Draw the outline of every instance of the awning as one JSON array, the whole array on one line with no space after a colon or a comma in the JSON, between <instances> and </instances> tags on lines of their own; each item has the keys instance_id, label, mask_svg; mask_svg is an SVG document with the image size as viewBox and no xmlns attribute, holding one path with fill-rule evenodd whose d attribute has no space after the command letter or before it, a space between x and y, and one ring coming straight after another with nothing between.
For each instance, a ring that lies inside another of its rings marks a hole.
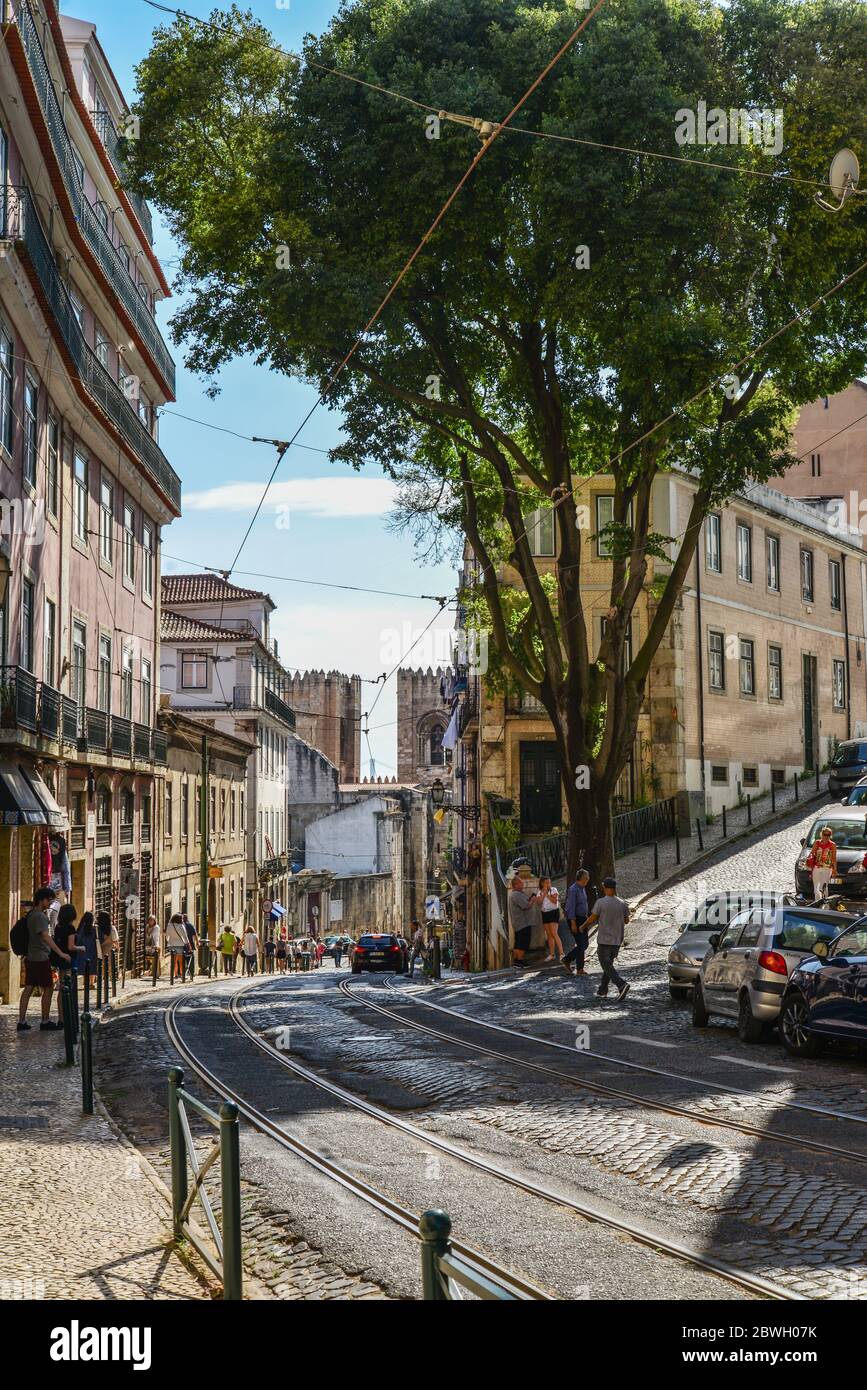
<instances>
[{"instance_id":1,"label":"awning","mask_svg":"<svg viewBox=\"0 0 867 1390\"><path fill-rule=\"evenodd\" d=\"M25 775L21 766L10 762L0 762L0 823L6 826L29 825L48 825L47 808L37 796L34 787Z\"/></svg>"},{"instance_id":2,"label":"awning","mask_svg":"<svg viewBox=\"0 0 867 1390\"><path fill-rule=\"evenodd\" d=\"M286 910L279 902L273 901L269 918L273 921L278 921L286 915Z\"/></svg>"},{"instance_id":3,"label":"awning","mask_svg":"<svg viewBox=\"0 0 867 1390\"><path fill-rule=\"evenodd\" d=\"M43 806L46 818L45 823L55 829L69 829L68 814L60 807L44 780L35 769L21 764L20 769L29 784L38 802Z\"/></svg>"}]
</instances>

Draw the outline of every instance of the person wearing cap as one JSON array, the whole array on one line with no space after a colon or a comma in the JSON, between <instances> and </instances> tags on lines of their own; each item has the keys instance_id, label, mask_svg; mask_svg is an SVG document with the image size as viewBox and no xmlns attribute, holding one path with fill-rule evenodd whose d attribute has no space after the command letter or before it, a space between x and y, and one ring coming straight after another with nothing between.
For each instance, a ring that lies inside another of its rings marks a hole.
<instances>
[{"instance_id":1,"label":"person wearing cap","mask_svg":"<svg viewBox=\"0 0 867 1390\"><path fill-rule=\"evenodd\" d=\"M602 972L602 981L596 993L599 998L607 997L609 983L613 983L618 991L618 1000L624 999L631 986L617 973L614 963L624 939L625 927L630 917L628 904L616 895L616 879L607 876L602 882L603 896L597 899L590 915L584 925L586 931L593 923L598 923L597 936L597 952Z\"/></svg>"}]
</instances>

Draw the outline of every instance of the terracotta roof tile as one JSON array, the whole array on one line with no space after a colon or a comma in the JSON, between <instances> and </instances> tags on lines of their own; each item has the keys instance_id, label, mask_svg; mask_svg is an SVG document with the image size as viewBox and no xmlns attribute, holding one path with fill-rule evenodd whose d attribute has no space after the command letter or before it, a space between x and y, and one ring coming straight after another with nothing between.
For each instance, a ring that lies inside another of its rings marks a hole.
<instances>
[{"instance_id":1,"label":"terracotta roof tile","mask_svg":"<svg viewBox=\"0 0 867 1390\"><path fill-rule=\"evenodd\" d=\"M228 640L236 642L240 640L249 640L247 633L220 627L214 623L203 621L163 609L161 616L161 640L165 642L191 640L196 641L219 640Z\"/></svg>"},{"instance_id":2,"label":"terracotta roof tile","mask_svg":"<svg viewBox=\"0 0 867 1390\"><path fill-rule=\"evenodd\" d=\"M235 586L216 574L165 574L161 576L162 601L165 605L221 601L234 601L260 598L272 602L269 596L261 591Z\"/></svg>"}]
</instances>

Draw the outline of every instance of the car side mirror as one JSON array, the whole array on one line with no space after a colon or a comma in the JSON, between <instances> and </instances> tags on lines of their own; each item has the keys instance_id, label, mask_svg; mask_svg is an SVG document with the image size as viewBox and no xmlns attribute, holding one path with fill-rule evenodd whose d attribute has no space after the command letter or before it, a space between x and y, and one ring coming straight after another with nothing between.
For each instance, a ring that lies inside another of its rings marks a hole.
<instances>
[{"instance_id":1,"label":"car side mirror","mask_svg":"<svg viewBox=\"0 0 867 1390\"><path fill-rule=\"evenodd\" d=\"M848 797L846 797L841 800L841 805L845 806L849 804L848 801Z\"/></svg>"},{"instance_id":2,"label":"car side mirror","mask_svg":"<svg viewBox=\"0 0 867 1390\"><path fill-rule=\"evenodd\" d=\"M828 943L823 940L819 940L814 943L813 952L816 956L824 959L828 957Z\"/></svg>"},{"instance_id":3,"label":"car side mirror","mask_svg":"<svg viewBox=\"0 0 867 1390\"><path fill-rule=\"evenodd\" d=\"M714 952L718 949L721 938L721 933L714 933L709 938L709 943Z\"/></svg>"}]
</instances>

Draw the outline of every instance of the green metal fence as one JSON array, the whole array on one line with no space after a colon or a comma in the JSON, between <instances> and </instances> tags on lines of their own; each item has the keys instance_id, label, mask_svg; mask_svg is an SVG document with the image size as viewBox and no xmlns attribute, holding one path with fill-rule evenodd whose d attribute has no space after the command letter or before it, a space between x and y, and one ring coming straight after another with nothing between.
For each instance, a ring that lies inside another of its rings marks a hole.
<instances>
[{"instance_id":1,"label":"green metal fence","mask_svg":"<svg viewBox=\"0 0 867 1390\"><path fill-rule=\"evenodd\" d=\"M444 1210L432 1209L425 1212L420 1219L422 1291L424 1301L453 1301L462 1299L461 1290L466 1290L477 1298L488 1301L519 1301L519 1295L484 1273L453 1252L451 1245L451 1220Z\"/></svg>"},{"instance_id":2,"label":"green metal fence","mask_svg":"<svg viewBox=\"0 0 867 1390\"><path fill-rule=\"evenodd\" d=\"M184 1072L175 1066L168 1073L169 1124L171 1159L173 1225L175 1238L188 1240L222 1284L224 1300L242 1300L241 1216L238 1107L224 1100L217 1113L183 1088ZM190 1129L187 1107L191 1108L218 1131L218 1139L200 1164ZM203 1182L218 1157L220 1161L221 1183L221 1226L217 1220ZM190 1211L197 1197L205 1216L216 1254L200 1238L190 1223ZM192 1171L193 1183L190 1189L188 1169Z\"/></svg>"}]
</instances>

